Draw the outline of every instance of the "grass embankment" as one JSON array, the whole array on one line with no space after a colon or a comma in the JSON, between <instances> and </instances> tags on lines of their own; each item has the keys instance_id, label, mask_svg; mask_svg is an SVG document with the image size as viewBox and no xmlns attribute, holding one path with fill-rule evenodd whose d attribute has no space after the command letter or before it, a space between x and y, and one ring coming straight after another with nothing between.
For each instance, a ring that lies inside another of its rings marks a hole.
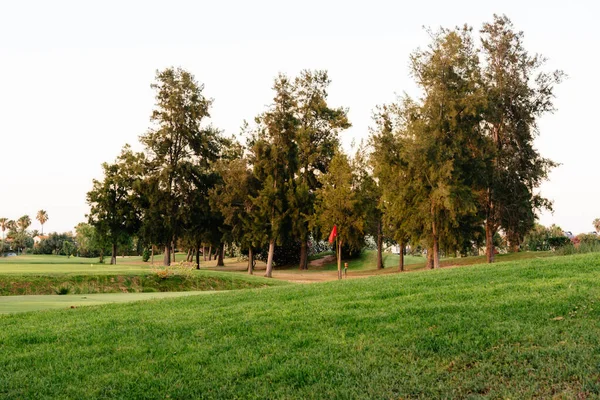
<instances>
[{"instance_id":1,"label":"grass embankment","mask_svg":"<svg viewBox=\"0 0 600 400\"><path fill-rule=\"evenodd\" d=\"M162 278L158 274L149 273L141 275L111 275L107 274L67 275L63 274L38 276L34 275L17 276L13 275L0 275L0 296L17 295L83 294L102 293L174 292L187 291L222 290L231 290L271 286L285 284L285 282L258 277L231 273L199 270L201 271L190 271L185 274L177 274Z\"/></svg>"},{"instance_id":2,"label":"grass embankment","mask_svg":"<svg viewBox=\"0 0 600 400\"><path fill-rule=\"evenodd\" d=\"M307 398L453 398L479 397L500 398L583 398L600 396L600 254L591 254L451 269L258 290L250 290L156 301L0 316L0 397L7 398Z\"/></svg>"},{"instance_id":3,"label":"grass embankment","mask_svg":"<svg viewBox=\"0 0 600 400\"><path fill-rule=\"evenodd\" d=\"M217 293L213 291L189 291L187 292L171 292L149 293L113 293L57 296L39 295L15 296L0 296L0 314L6 314L55 309L65 309L83 306L97 305L113 303L121 303L164 298L198 295Z\"/></svg>"}]
</instances>

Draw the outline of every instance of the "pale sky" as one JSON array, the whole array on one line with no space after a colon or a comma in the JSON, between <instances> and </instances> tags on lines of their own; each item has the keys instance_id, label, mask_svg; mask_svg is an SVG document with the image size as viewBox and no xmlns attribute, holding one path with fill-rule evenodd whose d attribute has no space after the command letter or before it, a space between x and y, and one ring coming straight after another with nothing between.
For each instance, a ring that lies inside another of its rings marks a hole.
<instances>
[{"instance_id":1,"label":"pale sky","mask_svg":"<svg viewBox=\"0 0 600 400\"><path fill-rule=\"evenodd\" d=\"M0 1L0 157L2 168L0 191L0 216L15 219L26 213L34 220L31 229L41 229L34 217L38 209L46 209L50 217L43 231L68 231L84 220L88 209L85 198L94 178L101 178L101 162L112 161L126 142L140 149L136 138L147 130L155 98L150 86L157 69L178 65L190 71L205 87L205 95L214 99L211 122L227 134L239 134L241 124L261 112L272 98L271 85L278 72L294 75L303 69L328 69L331 78L330 101L331 105L348 107L352 128L342 134L345 148L367 136L374 106L395 100L396 94L418 95L408 72L408 56L414 49L428 45L428 37L422 27L452 27L467 23L477 30L496 13L509 16L517 29L525 31L525 48L548 57L547 69L563 69L570 78L556 89L558 111L541 119L541 134L536 143L542 155L561 163L542 187L542 193L554 201L555 212L541 215L541 224L555 223L574 233L591 232L593 219L600 216L597 157L600 141L597 122L600 86L597 76L600 35L597 24L600 7L595 1L397 1L183 1Z\"/></svg>"}]
</instances>

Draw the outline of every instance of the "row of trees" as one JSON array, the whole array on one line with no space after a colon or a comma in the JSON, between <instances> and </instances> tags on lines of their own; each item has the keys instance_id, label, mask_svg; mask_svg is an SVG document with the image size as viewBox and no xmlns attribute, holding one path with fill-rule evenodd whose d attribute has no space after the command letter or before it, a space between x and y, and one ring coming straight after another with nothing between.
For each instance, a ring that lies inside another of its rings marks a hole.
<instances>
[{"instance_id":1,"label":"row of trees","mask_svg":"<svg viewBox=\"0 0 600 400\"><path fill-rule=\"evenodd\" d=\"M33 238L40 234L36 229L30 232L28 230L32 223L31 219L28 215L24 215L15 221L4 217L0 218L0 230L2 234L2 240L0 249L2 254L11 249L22 252L26 248L31 248L33 245ZM48 220L48 214L44 209L37 212L36 218L41 224L43 235L43 226Z\"/></svg>"},{"instance_id":2,"label":"row of trees","mask_svg":"<svg viewBox=\"0 0 600 400\"><path fill-rule=\"evenodd\" d=\"M531 56L523 47L523 33L515 32L508 18L495 16L494 21L481 28L481 44L476 46L471 27L432 32L429 48L411 54L411 73L422 92L418 100L405 96L396 103L377 107L369 141L351 158L340 149L339 135L350 126L346 109L328 105L329 78L326 71L304 71L292 78L282 74L275 79L273 104L242 128L245 144L226 137L208 123L212 101L203 95L203 88L187 70L169 68L156 74L156 106L151 115L152 126L140 139L145 151L136 154L126 145L114 164L103 163L104 179L94 181L87 198L90 205L89 222L112 247L112 262L116 262L117 247L127 236L136 235L143 243L164 247L164 265L169 265L175 244L194 250L198 268L200 249L207 244L220 248L221 256L224 243L235 243L248 254L250 274L256 257L266 252L267 276L271 276L279 249L297 249L299 268L307 268L310 239L326 238L334 224L337 228L338 270L342 251L359 251L367 234L375 237L379 248L378 267L383 268L381 252L385 240L425 247L432 267L439 267L440 251L465 253L486 243L489 262L494 260L494 238L502 230L515 250L534 223L536 211L551 204L535 191L556 163L541 157L532 144L538 131L536 121L542 114L553 111L553 88L562 78L562 72L540 73L544 60L539 56Z\"/></svg>"},{"instance_id":3,"label":"row of trees","mask_svg":"<svg viewBox=\"0 0 600 400\"><path fill-rule=\"evenodd\" d=\"M540 72L544 59L538 55L531 55L524 49L522 32L516 32L508 18L495 16L493 22L484 24L480 32L481 43L476 47L470 27L431 33L432 42L426 50L418 50L411 55L411 72L422 92L422 97L416 100L406 96L397 103L381 107L376 114L376 125L372 137L374 174L380 184L384 225L399 243L423 241L429 249L434 267L439 267L439 249L464 252L485 243L488 262L494 262L494 236L501 230L506 236L513 250L517 250L525 235L534 225L537 210L551 207L551 203L535 191L556 163L539 155L533 143L538 131L537 121L540 116L553 110L554 86L564 78L562 71Z\"/></svg>"}]
</instances>

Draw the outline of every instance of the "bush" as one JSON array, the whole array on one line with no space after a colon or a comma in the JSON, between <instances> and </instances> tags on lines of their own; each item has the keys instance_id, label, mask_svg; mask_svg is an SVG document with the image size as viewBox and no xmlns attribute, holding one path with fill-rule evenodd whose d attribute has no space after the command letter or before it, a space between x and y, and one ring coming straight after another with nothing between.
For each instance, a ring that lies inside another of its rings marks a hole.
<instances>
[{"instance_id":1,"label":"bush","mask_svg":"<svg viewBox=\"0 0 600 400\"><path fill-rule=\"evenodd\" d=\"M554 250L556 250L565 246L571 244L571 240L566 236L560 236L558 237L552 237L548 238L548 243L550 247Z\"/></svg>"},{"instance_id":2,"label":"bush","mask_svg":"<svg viewBox=\"0 0 600 400\"><path fill-rule=\"evenodd\" d=\"M70 293L70 288L67 286L62 286L56 289L55 290L56 294L61 295L66 295Z\"/></svg>"},{"instance_id":3,"label":"bush","mask_svg":"<svg viewBox=\"0 0 600 400\"><path fill-rule=\"evenodd\" d=\"M143 262L148 262L150 258L151 254L149 250L147 248L143 250L142 258Z\"/></svg>"}]
</instances>

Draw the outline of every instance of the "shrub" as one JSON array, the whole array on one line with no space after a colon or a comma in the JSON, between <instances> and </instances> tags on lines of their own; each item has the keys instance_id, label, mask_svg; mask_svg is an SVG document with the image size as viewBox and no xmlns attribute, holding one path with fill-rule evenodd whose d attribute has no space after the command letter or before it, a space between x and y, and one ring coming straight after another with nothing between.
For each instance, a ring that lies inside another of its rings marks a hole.
<instances>
[{"instance_id":1,"label":"shrub","mask_svg":"<svg viewBox=\"0 0 600 400\"><path fill-rule=\"evenodd\" d=\"M143 262L148 262L148 259L149 261L151 255L150 251L146 248L143 252L142 257Z\"/></svg>"},{"instance_id":2,"label":"shrub","mask_svg":"<svg viewBox=\"0 0 600 400\"><path fill-rule=\"evenodd\" d=\"M61 295L65 295L69 294L71 290L70 290L69 286L65 286L67 285L63 286L62 286L56 289L55 290L56 294Z\"/></svg>"},{"instance_id":3,"label":"shrub","mask_svg":"<svg viewBox=\"0 0 600 400\"><path fill-rule=\"evenodd\" d=\"M571 242L570 239L566 236L560 236L558 237L549 237L548 239L548 243L550 247L554 250L558 249L572 243Z\"/></svg>"}]
</instances>

